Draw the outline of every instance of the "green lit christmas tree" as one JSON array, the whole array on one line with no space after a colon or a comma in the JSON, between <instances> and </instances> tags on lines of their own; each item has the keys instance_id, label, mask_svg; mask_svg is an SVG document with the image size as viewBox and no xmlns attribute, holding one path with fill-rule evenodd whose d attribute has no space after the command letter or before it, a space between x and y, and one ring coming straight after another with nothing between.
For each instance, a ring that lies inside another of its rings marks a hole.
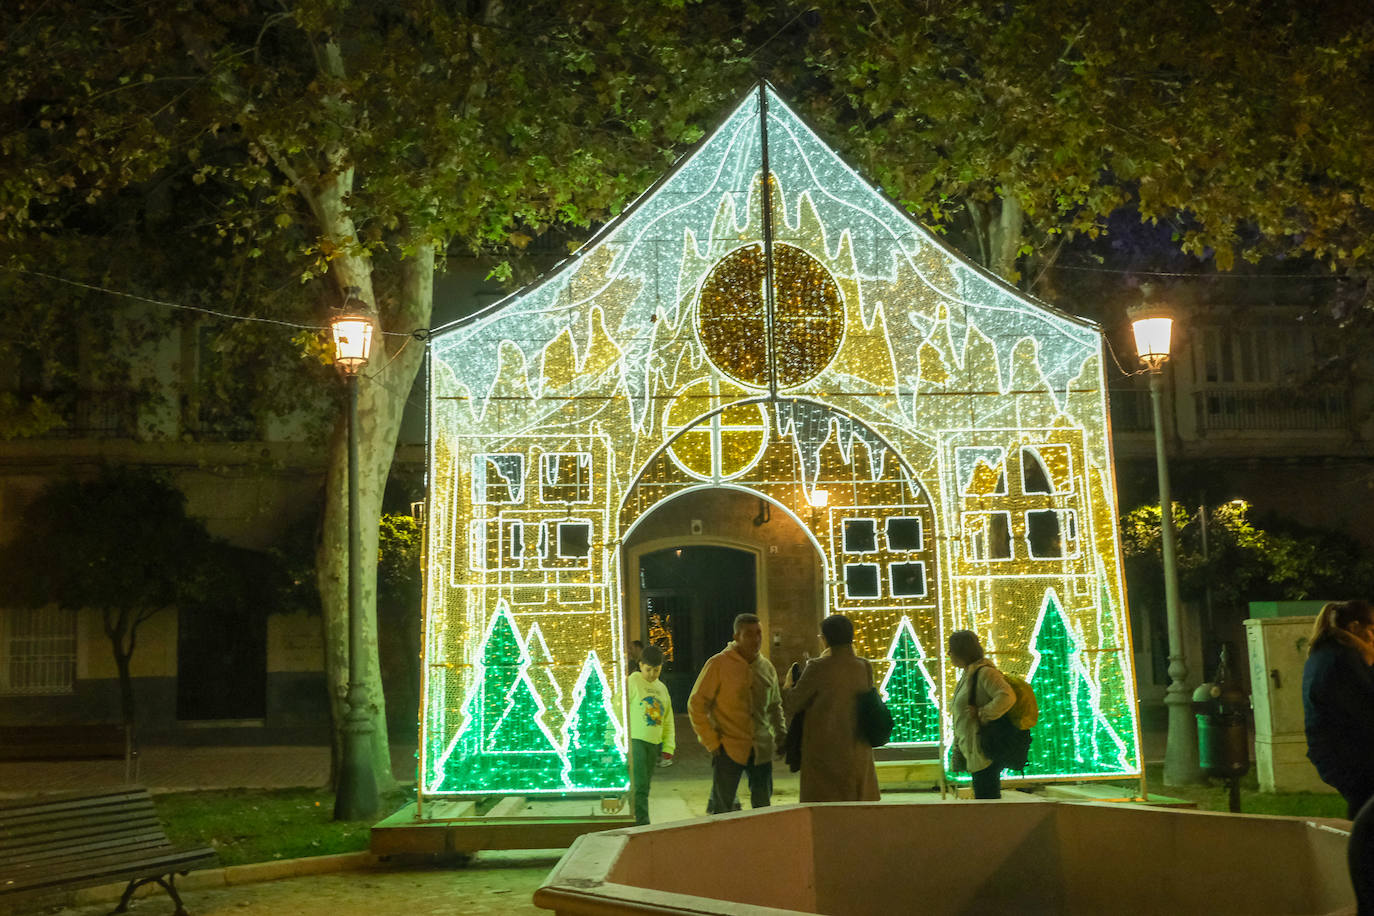
<instances>
[{"instance_id":1,"label":"green lit christmas tree","mask_svg":"<svg viewBox=\"0 0 1374 916\"><path fill-rule=\"evenodd\" d=\"M553 658L537 622L532 624L526 636L525 643L530 659L529 675L544 706L547 723L551 732L557 732L563 725L562 691L553 675Z\"/></svg>"},{"instance_id":2,"label":"green lit christmas tree","mask_svg":"<svg viewBox=\"0 0 1374 916\"><path fill-rule=\"evenodd\" d=\"M544 707L527 673L529 658L519 638L507 604L501 600L481 647L481 662L476 668L476 683L464 707L465 720L439 765L444 778L431 791L453 790L523 793L561 791L565 788L562 778L563 761L556 742L543 722Z\"/></svg>"},{"instance_id":3,"label":"green lit christmas tree","mask_svg":"<svg viewBox=\"0 0 1374 916\"><path fill-rule=\"evenodd\" d=\"M903 615L887 656L891 664L880 691L893 716L894 726L890 744L937 743L940 738L940 714L935 682L928 671L925 653L908 617Z\"/></svg>"},{"instance_id":4,"label":"green lit christmas tree","mask_svg":"<svg viewBox=\"0 0 1374 916\"><path fill-rule=\"evenodd\" d=\"M1134 769L1137 765L1132 695L1128 688L1127 650L1120 636L1119 620L1104 584L1100 592L1099 615L1100 650L1097 654L1099 669L1095 678L1100 687L1100 710L1120 744L1120 762L1123 769ZM1110 757L1116 749L1103 748L1104 755Z\"/></svg>"},{"instance_id":5,"label":"green lit christmas tree","mask_svg":"<svg viewBox=\"0 0 1374 916\"><path fill-rule=\"evenodd\" d=\"M1035 659L1028 680L1036 694L1040 718L1034 729L1030 757L1026 771L1027 775L1071 775L1121 771L1125 768L1121 756L1121 741L1102 716L1098 706L1098 695L1083 663L1081 647L1074 640L1053 590L1048 590L1039 626L1032 639L1031 651Z\"/></svg>"},{"instance_id":6,"label":"green lit christmas tree","mask_svg":"<svg viewBox=\"0 0 1374 916\"><path fill-rule=\"evenodd\" d=\"M627 759L618 739L619 728L611 702L609 689L595 650L588 654L574 691L564 732L566 766L564 779L571 790L621 791L628 787Z\"/></svg>"}]
</instances>

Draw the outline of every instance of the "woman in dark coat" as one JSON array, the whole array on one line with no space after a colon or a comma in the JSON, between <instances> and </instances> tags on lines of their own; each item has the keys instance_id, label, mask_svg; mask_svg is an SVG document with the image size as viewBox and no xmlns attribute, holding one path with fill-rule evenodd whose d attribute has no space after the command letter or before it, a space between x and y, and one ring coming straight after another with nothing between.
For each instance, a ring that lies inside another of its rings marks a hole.
<instances>
[{"instance_id":1,"label":"woman in dark coat","mask_svg":"<svg viewBox=\"0 0 1374 916\"><path fill-rule=\"evenodd\" d=\"M1367 800L1374 796L1374 669L1374 607L1362 600L1326 603L1315 621L1303 674L1303 697L1308 755L1323 780L1337 790L1347 802L1349 817L1353 819Z\"/></svg>"},{"instance_id":2,"label":"woman in dark coat","mask_svg":"<svg viewBox=\"0 0 1374 916\"><path fill-rule=\"evenodd\" d=\"M1349 817L1354 821L1348 851L1348 864L1360 916L1374 916L1374 668L1374 607L1363 600L1327 603L1318 616L1311 637L1303 681L1303 695L1308 755L1323 780L1338 790L1347 803Z\"/></svg>"},{"instance_id":3,"label":"woman in dark coat","mask_svg":"<svg viewBox=\"0 0 1374 916\"><path fill-rule=\"evenodd\" d=\"M880 798L872 748L860 734L858 720L858 697L874 686L871 664L853 651L854 624L844 615L831 615L821 622L821 635L827 648L823 657L808 662L795 684L791 684L791 673L783 693L784 710L790 724L799 712L805 712L801 754L800 802L875 801Z\"/></svg>"}]
</instances>

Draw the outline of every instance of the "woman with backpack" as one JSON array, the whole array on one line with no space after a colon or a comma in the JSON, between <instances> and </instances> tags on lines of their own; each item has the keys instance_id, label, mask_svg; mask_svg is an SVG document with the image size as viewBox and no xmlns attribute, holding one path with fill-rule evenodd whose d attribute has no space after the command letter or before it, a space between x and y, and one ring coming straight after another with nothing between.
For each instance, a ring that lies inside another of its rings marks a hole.
<instances>
[{"instance_id":1,"label":"woman with backpack","mask_svg":"<svg viewBox=\"0 0 1374 916\"><path fill-rule=\"evenodd\" d=\"M970 630L960 630L950 634L948 641L948 658L963 671L952 698L953 714L953 735L956 769L966 769L971 775L975 799L1000 799L1000 778L1002 766L985 753L980 741L980 731L983 725L1004 715L1015 704L1015 694L1002 673L987 659L977 635ZM965 762L963 767L956 766L961 755Z\"/></svg>"}]
</instances>

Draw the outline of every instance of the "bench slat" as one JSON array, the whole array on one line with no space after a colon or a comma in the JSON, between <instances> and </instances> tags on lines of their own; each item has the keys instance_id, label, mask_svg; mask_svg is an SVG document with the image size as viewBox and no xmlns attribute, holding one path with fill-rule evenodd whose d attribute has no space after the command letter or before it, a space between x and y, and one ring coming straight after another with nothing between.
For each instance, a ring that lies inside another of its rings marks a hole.
<instances>
[{"instance_id":1,"label":"bench slat","mask_svg":"<svg viewBox=\"0 0 1374 916\"><path fill-rule=\"evenodd\" d=\"M124 848L132 850L162 847L172 848L161 831L149 831L145 830L118 835L107 835L99 837L58 842L34 846L5 855L5 860L16 864L70 859L98 853L103 850Z\"/></svg>"},{"instance_id":2,"label":"bench slat","mask_svg":"<svg viewBox=\"0 0 1374 916\"><path fill-rule=\"evenodd\" d=\"M94 858L66 869L32 868L0 872L0 895L69 886L97 884L177 873L214 861L218 857L214 850L206 848L143 858L132 858L113 855Z\"/></svg>"},{"instance_id":3,"label":"bench slat","mask_svg":"<svg viewBox=\"0 0 1374 916\"><path fill-rule=\"evenodd\" d=\"M98 812L85 819L75 814L49 819L33 818L13 827L0 824L0 849L15 846L23 846L37 838L71 833L96 834L106 831L116 831L129 825L151 825L159 828L160 822L153 811L138 811L129 812Z\"/></svg>"},{"instance_id":4,"label":"bench slat","mask_svg":"<svg viewBox=\"0 0 1374 916\"><path fill-rule=\"evenodd\" d=\"M89 810L93 808L134 804L153 805L146 789L136 787L100 792L87 791L56 794L25 799L0 802L0 822L8 822L11 817L24 817L38 813L55 814L74 809Z\"/></svg>"},{"instance_id":5,"label":"bench slat","mask_svg":"<svg viewBox=\"0 0 1374 916\"><path fill-rule=\"evenodd\" d=\"M29 894L107 882L157 877L215 862L218 853L207 847L177 849L166 837L147 789L132 788L109 791L88 791L0 803L0 896Z\"/></svg>"}]
</instances>

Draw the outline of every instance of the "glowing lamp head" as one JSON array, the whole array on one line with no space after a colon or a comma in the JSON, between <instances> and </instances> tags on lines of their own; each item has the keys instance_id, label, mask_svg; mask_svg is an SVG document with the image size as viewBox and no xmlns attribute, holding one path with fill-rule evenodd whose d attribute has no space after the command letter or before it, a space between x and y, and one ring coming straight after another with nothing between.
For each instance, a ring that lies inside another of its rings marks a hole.
<instances>
[{"instance_id":1,"label":"glowing lamp head","mask_svg":"<svg viewBox=\"0 0 1374 916\"><path fill-rule=\"evenodd\" d=\"M829 494L827 489L815 489L808 494L808 503L814 508L822 508L828 505Z\"/></svg>"},{"instance_id":2,"label":"glowing lamp head","mask_svg":"<svg viewBox=\"0 0 1374 916\"><path fill-rule=\"evenodd\" d=\"M1170 356L1173 316L1159 304L1146 304L1130 311L1138 358L1151 369L1157 371Z\"/></svg>"},{"instance_id":3,"label":"glowing lamp head","mask_svg":"<svg viewBox=\"0 0 1374 916\"><path fill-rule=\"evenodd\" d=\"M357 374L369 361L374 329L373 319L367 312L359 310L345 310L331 318L331 329L335 352L334 361L341 371L348 375Z\"/></svg>"}]
</instances>

